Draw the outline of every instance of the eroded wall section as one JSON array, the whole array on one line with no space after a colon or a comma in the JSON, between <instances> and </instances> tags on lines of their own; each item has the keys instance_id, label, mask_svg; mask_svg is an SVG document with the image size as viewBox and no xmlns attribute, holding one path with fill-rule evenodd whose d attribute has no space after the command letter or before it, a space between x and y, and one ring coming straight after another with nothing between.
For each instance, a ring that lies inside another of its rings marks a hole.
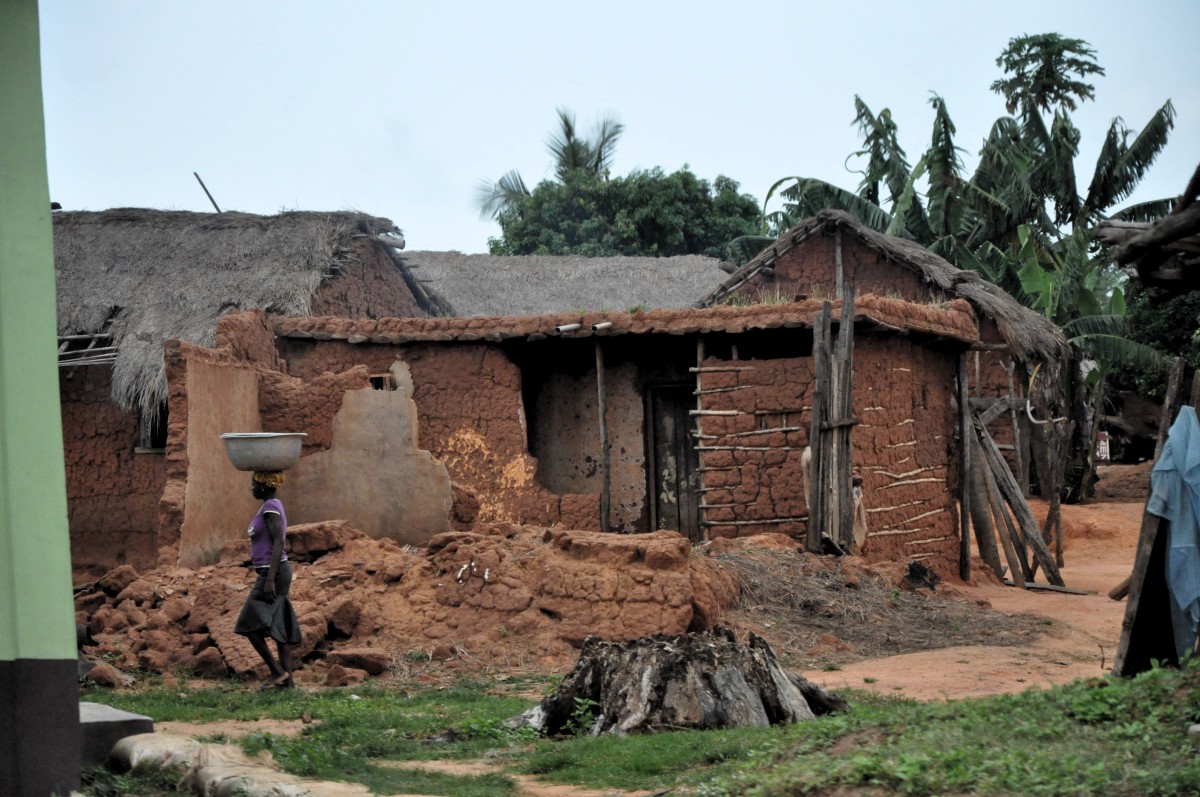
<instances>
[{"instance_id":1,"label":"eroded wall section","mask_svg":"<svg viewBox=\"0 0 1200 797\"><path fill-rule=\"evenodd\" d=\"M236 470L228 460L220 435L227 432L261 432L258 408L258 377L250 364L222 362L190 346L184 353L186 382L186 484L184 488L183 514L179 537L178 564L186 568L215 563L225 542L245 537L248 526L259 506L250 494L250 474Z\"/></svg>"},{"instance_id":2,"label":"eroded wall section","mask_svg":"<svg viewBox=\"0 0 1200 797\"><path fill-rule=\"evenodd\" d=\"M336 519L350 519L355 527L376 538L388 537L401 543L422 546L434 535L450 530L452 499L450 478L445 465L417 446L417 409L411 397L412 385L406 366L398 362L391 367L396 390L376 390L369 387L346 392L332 424L332 439L328 449L305 456L293 471L287 485L287 506L290 523L305 523Z\"/></svg>"}]
</instances>

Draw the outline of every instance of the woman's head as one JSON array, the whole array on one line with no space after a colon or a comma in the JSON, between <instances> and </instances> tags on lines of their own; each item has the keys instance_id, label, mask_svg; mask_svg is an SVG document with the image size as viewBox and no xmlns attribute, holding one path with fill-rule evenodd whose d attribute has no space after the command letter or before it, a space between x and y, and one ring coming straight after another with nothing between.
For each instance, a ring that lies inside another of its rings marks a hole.
<instances>
[{"instance_id":1,"label":"woman's head","mask_svg":"<svg viewBox=\"0 0 1200 797\"><path fill-rule=\"evenodd\" d=\"M283 471L255 471L252 477L252 494L259 499L268 499L274 496L276 489L285 481L285 475Z\"/></svg>"}]
</instances>

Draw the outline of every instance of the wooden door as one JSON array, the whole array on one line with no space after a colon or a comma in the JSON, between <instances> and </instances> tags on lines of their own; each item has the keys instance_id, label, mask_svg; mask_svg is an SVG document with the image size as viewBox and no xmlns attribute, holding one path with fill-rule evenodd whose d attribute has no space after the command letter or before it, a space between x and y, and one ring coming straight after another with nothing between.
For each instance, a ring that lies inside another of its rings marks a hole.
<instances>
[{"instance_id":1,"label":"wooden door","mask_svg":"<svg viewBox=\"0 0 1200 797\"><path fill-rule=\"evenodd\" d=\"M694 542L703 541L705 536L699 519L698 456L692 435L695 424L689 411L696 405L692 384L673 384L669 385L651 385L648 390L648 437L647 446L652 529L675 529Z\"/></svg>"}]
</instances>

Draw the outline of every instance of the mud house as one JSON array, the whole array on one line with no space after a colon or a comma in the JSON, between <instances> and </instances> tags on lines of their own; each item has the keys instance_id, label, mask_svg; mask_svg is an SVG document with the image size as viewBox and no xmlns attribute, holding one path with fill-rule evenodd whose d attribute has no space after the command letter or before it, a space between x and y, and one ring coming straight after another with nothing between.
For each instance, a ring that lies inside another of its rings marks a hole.
<instances>
[{"instance_id":1,"label":"mud house","mask_svg":"<svg viewBox=\"0 0 1200 797\"><path fill-rule=\"evenodd\" d=\"M1056 351L1032 319L1013 318L1010 305L987 315L1001 298L954 275L940 293L931 289L939 259L896 239L822 243L835 216L826 218L765 266L767 252L740 272L708 258L619 258L571 263L574 258L496 258L448 253L399 253L398 230L388 221L358 214L215 215L133 210L64 214L56 221L64 418L75 566L92 571L120 563L201 565L241 535L252 504L242 475L228 466L218 438L221 431L304 431L310 435L288 485L289 520L296 523L345 517L371 535L418 546L435 533L485 520L628 532L669 527L695 540L773 532L802 537L808 520L798 461L807 442L813 391L813 323L826 293L809 288L759 305L725 299L785 271L781 257L819 243L834 277L841 250L842 275L860 286L855 313L853 460L867 495L871 559L919 560L948 571L958 559L955 376L961 356L1018 344L1023 354ZM868 281L872 265L891 280Z\"/></svg>"},{"instance_id":2,"label":"mud house","mask_svg":"<svg viewBox=\"0 0 1200 797\"><path fill-rule=\"evenodd\" d=\"M73 562L78 571L102 570L125 561L143 567L155 563L160 503L167 477L168 386L163 361L163 341L171 338L211 346L218 319L232 310L258 308L277 314L313 314L370 318L386 315L433 315L442 311L437 298L421 286L396 255L404 240L393 222L357 213L284 213L273 217L230 212L219 214L117 208L101 212L60 212L53 215L60 351L60 379Z\"/></svg>"},{"instance_id":3,"label":"mud house","mask_svg":"<svg viewBox=\"0 0 1200 797\"><path fill-rule=\"evenodd\" d=\"M1025 403L1032 381L1039 418L1066 413L1079 386L1074 383L1070 347L1059 328L974 272L961 270L915 242L873 231L850 213L828 209L797 224L699 301L700 306L812 297L840 298L845 285L854 285L856 293L895 297L921 304L939 305L956 298L969 302L978 317L980 341L969 351L967 369L971 401L979 410L1012 396L1011 410L993 420L992 433L1005 449L1011 465L1028 492L1030 464L1040 437L1031 430Z\"/></svg>"},{"instance_id":4,"label":"mud house","mask_svg":"<svg viewBox=\"0 0 1200 797\"><path fill-rule=\"evenodd\" d=\"M442 531L481 520L618 531L675 529L695 540L770 532L803 536L806 518L799 460L806 441L812 385L812 323L821 303L808 301L775 305L622 313L597 312L534 316L363 320L233 314L220 321L215 348L172 342L166 352L173 418L206 420L171 425L170 460L161 543L177 546L180 563L199 564L240 531L242 476L229 471L216 434L227 427L307 431L310 437L289 482L289 518L297 523L345 516L368 533L415 545ZM949 569L957 561L954 376L960 354L978 340L973 311L961 300L937 307L863 296L856 311L856 410L864 417L854 436L854 455L871 499L872 559L919 559Z\"/></svg>"}]
</instances>

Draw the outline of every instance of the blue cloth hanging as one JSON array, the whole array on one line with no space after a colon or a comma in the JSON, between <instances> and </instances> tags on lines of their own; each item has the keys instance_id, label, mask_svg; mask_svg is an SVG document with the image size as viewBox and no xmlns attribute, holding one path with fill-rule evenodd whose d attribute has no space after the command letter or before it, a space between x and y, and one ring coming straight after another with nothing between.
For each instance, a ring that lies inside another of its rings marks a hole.
<instances>
[{"instance_id":1,"label":"blue cloth hanging","mask_svg":"<svg viewBox=\"0 0 1200 797\"><path fill-rule=\"evenodd\" d=\"M1194 648L1200 621L1200 421L1194 408L1185 405L1171 428L1161 455L1151 474L1151 494L1146 511L1169 521L1166 578L1171 598L1171 613L1177 654L1181 661Z\"/></svg>"}]
</instances>

